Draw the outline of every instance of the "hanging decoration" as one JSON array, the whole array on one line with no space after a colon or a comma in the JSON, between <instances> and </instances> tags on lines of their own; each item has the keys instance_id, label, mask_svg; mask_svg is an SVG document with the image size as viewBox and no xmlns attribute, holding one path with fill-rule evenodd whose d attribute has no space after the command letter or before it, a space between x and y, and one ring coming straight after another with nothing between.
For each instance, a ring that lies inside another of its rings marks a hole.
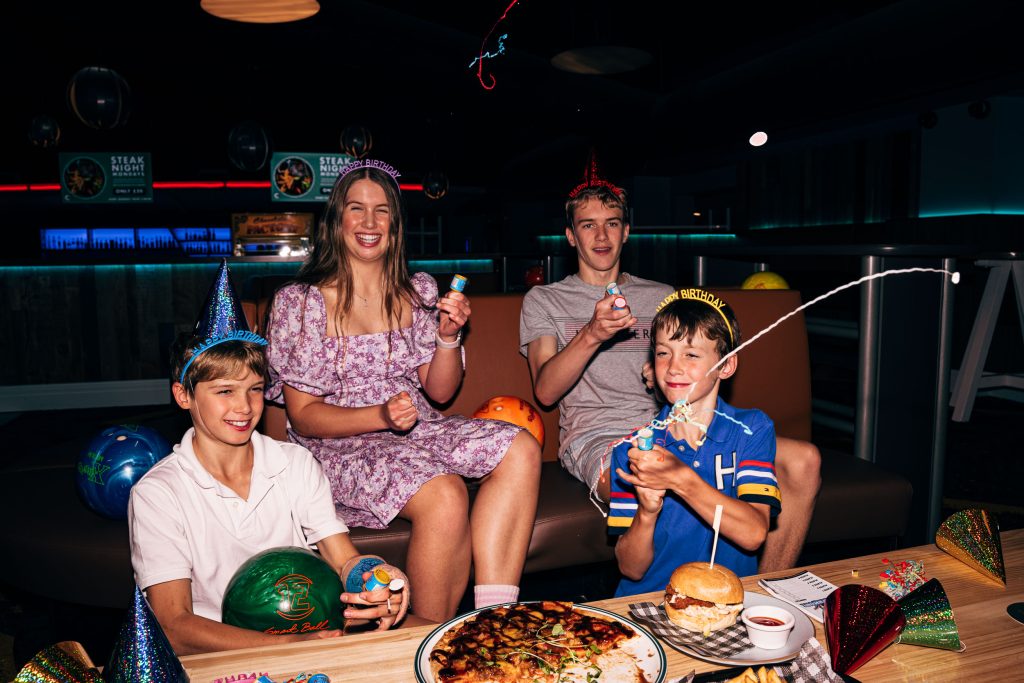
<instances>
[{"instance_id":1,"label":"hanging decoration","mask_svg":"<svg viewBox=\"0 0 1024 683\"><path fill-rule=\"evenodd\" d=\"M482 41L480 50L476 58L471 63L469 69L476 65L476 76L482 87L486 90L492 90L496 84L496 80L493 74L487 74L486 79L483 72L485 59L497 57L505 52L504 41L508 36L507 32L499 37L497 51L493 53L487 51L487 45L490 38L500 23L505 20L508 14L514 6L518 4L519 0L512 0L506 8L501 16L492 26Z\"/></svg>"},{"instance_id":2,"label":"hanging decoration","mask_svg":"<svg viewBox=\"0 0 1024 683\"><path fill-rule=\"evenodd\" d=\"M357 159L362 159L372 150L373 142L373 138L371 133L366 127L359 125L349 125L342 131L340 140L341 148L345 153Z\"/></svg>"},{"instance_id":3,"label":"hanging decoration","mask_svg":"<svg viewBox=\"0 0 1024 683\"><path fill-rule=\"evenodd\" d=\"M124 78L114 70L103 67L87 67L76 72L69 82L67 93L69 106L78 119L87 126L94 129L114 129L126 123L130 112L130 89Z\"/></svg>"},{"instance_id":4,"label":"hanging decoration","mask_svg":"<svg viewBox=\"0 0 1024 683\"><path fill-rule=\"evenodd\" d=\"M61 134L61 129L57 121L52 117L44 113L33 118L29 126L28 136L33 146L44 150L48 150L54 148L58 145Z\"/></svg>"},{"instance_id":5,"label":"hanging decoration","mask_svg":"<svg viewBox=\"0 0 1024 683\"><path fill-rule=\"evenodd\" d=\"M270 144L268 136L261 125L253 121L244 121L235 126L229 133L228 140L228 153L229 159L234 166L243 171L258 171L265 166L270 154Z\"/></svg>"},{"instance_id":6,"label":"hanging decoration","mask_svg":"<svg viewBox=\"0 0 1024 683\"><path fill-rule=\"evenodd\" d=\"M440 199L447 194L449 187L449 181L446 175L441 171L437 170L433 170L426 173L423 180L423 189L424 193L429 199L436 200Z\"/></svg>"}]
</instances>

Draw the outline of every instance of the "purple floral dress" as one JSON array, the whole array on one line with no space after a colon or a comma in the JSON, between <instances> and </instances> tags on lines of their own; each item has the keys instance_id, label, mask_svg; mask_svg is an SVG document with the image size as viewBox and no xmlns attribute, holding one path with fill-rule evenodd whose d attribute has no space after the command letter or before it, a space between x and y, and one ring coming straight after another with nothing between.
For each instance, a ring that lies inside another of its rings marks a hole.
<instances>
[{"instance_id":1,"label":"purple floral dress","mask_svg":"<svg viewBox=\"0 0 1024 683\"><path fill-rule=\"evenodd\" d=\"M490 473L500 462L521 428L504 422L442 415L429 404L421 389L417 368L433 359L437 311L414 308L412 328L343 338L326 336L326 310L319 289L293 283L279 290L274 300L269 331L270 383L266 391L266 399L283 403L283 385L323 398L330 405L357 407L382 404L401 391L407 391L419 412L419 421L410 432L401 434L387 430L346 437L325 439L302 437L289 427L289 439L309 449L322 464L330 483L336 508L348 525L384 529L426 481L443 474L456 474L475 479ZM416 273L411 281L423 300L432 306L438 298L437 283L427 273Z\"/></svg>"}]
</instances>

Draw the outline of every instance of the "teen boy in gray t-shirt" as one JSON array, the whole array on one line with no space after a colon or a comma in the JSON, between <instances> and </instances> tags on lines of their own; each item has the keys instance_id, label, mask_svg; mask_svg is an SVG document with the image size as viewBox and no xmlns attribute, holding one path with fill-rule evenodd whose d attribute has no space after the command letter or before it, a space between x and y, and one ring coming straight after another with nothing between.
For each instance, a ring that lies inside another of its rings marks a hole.
<instances>
[{"instance_id":1,"label":"teen boy in gray t-shirt","mask_svg":"<svg viewBox=\"0 0 1024 683\"><path fill-rule=\"evenodd\" d=\"M636 323L600 343L579 380L560 400L559 459L568 471L593 489L607 463L602 463L602 455L610 456L610 444L622 437L630 427L644 425L658 409L653 395L645 386L640 370L648 358L650 345L649 332L653 312L660 301L672 291L670 286L621 273L617 276L619 289L636 317ZM520 349L527 356L529 344L545 335L557 339L557 352L561 352L591 321L594 303L606 297L605 285L589 284L574 274L557 283L533 288L525 295L520 322Z\"/></svg>"}]
</instances>

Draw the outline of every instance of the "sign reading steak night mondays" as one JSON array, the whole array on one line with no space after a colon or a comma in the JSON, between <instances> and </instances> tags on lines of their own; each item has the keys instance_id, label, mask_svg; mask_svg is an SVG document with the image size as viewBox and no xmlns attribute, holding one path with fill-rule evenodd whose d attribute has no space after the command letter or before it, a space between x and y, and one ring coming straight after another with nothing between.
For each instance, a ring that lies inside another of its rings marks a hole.
<instances>
[{"instance_id":1,"label":"sign reading steak night mondays","mask_svg":"<svg viewBox=\"0 0 1024 683\"><path fill-rule=\"evenodd\" d=\"M153 202L151 154L147 153L131 153L91 152L87 153L63 153L59 155L61 194L63 203L94 203Z\"/></svg>"},{"instance_id":2,"label":"sign reading steak night mondays","mask_svg":"<svg viewBox=\"0 0 1024 683\"><path fill-rule=\"evenodd\" d=\"M356 158L345 154L289 153L273 153L271 161L271 188L273 201L296 202L326 202L340 172L351 163Z\"/></svg>"}]
</instances>

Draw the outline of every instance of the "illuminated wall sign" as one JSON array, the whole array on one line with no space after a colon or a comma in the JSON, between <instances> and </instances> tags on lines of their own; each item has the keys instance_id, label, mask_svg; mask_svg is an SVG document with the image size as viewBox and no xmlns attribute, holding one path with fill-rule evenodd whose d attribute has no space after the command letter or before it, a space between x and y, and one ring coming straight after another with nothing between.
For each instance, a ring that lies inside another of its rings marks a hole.
<instances>
[{"instance_id":1,"label":"illuminated wall sign","mask_svg":"<svg viewBox=\"0 0 1024 683\"><path fill-rule=\"evenodd\" d=\"M151 154L147 153L120 153L98 152L94 153L63 153L59 155L61 193L63 203L94 203L153 202Z\"/></svg>"},{"instance_id":2,"label":"illuminated wall sign","mask_svg":"<svg viewBox=\"0 0 1024 683\"><path fill-rule=\"evenodd\" d=\"M356 158L345 154L287 153L273 153L271 161L271 191L273 201L296 202L326 202L339 173Z\"/></svg>"}]
</instances>

